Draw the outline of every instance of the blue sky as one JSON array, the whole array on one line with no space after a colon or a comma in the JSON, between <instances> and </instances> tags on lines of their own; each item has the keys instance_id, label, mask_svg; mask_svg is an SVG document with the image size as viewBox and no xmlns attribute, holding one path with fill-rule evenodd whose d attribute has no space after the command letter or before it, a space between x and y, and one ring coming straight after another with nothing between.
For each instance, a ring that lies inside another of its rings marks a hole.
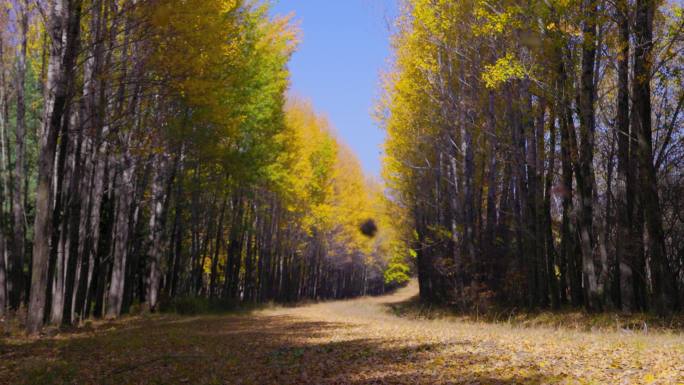
<instances>
[{"instance_id":1,"label":"blue sky","mask_svg":"<svg viewBox=\"0 0 684 385\"><path fill-rule=\"evenodd\" d=\"M371 113L379 92L379 76L382 70L387 68L390 55L390 26L397 11L396 0L273 0L273 13L280 15L292 14L301 31L301 43L290 64L292 92L296 95L310 100L318 112L327 116L334 127L338 137L350 146L358 156L367 174L378 176L380 172L380 153L384 134L373 121Z\"/></svg>"}]
</instances>

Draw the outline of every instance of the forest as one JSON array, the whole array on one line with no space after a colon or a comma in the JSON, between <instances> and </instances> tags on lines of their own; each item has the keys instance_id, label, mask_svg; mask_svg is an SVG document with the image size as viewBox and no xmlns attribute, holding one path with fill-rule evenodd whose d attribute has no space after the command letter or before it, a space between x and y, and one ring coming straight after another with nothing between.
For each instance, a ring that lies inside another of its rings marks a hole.
<instances>
[{"instance_id":1,"label":"forest","mask_svg":"<svg viewBox=\"0 0 684 385\"><path fill-rule=\"evenodd\" d=\"M459 1L414 0L405 2L394 38L395 64L383 81L385 91L376 113L387 131L385 175L394 203L404 216L403 237L415 254L421 298L467 308L488 308L502 303L530 308L582 307L590 311L620 310L628 312L649 311L663 315L681 310L684 305L684 210L680 200L684 187L684 85L684 18L681 3L655 0Z\"/></svg>"},{"instance_id":2,"label":"forest","mask_svg":"<svg viewBox=\"0 0 684 385\"><path fill-rule=\"evenodd\" d=\"M684 4L677 0L0 0L0 384L492 384L684 384L684 202L684 32ZM339 117L364 107L369 127ZM374 69L367 59L379 55L385 60ZM386 5L385 26L376 11Z\"/></svg>"},{"instance_id":3,"label":"forest","mask_svg":"<svg viewBox=\"0 0 684 385\"><path fill-rule=\"evenodd\" d=\"M297 45L298 31L287 17L273 18L268 15L268 4L235 0L111 1L62 0L44 1L13 0L4 3L1 16L0 129L1 140L0 179L0 314L26 309L28 333L38 332L44 324L71 325L92 317L115 318L136 308L154 311L178 299L201 296L219 304L335 298L381 293L392 286L384 282L388 250L398 244L382 208L384 203L380 182L365 175L351 150L337 138L328 121L305 100L288 94L288 59ZM397 270L394 279L406 279L405 270ZM367 236L357 229L365 223Z\"/></svg>"}]
</instances>

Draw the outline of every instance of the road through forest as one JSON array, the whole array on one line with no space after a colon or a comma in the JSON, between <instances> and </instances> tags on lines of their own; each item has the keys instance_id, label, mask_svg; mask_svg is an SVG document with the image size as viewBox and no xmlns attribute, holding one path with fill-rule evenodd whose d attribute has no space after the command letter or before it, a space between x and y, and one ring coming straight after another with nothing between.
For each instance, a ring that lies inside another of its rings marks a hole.
<instances>
[{"instance_id":1,"label":"road through forest","mask_svg":"<svg viewBox=\"0 0 684 385\"><path fill-rule=\"evenodd\" d=\"M558 384L684 384L684 337L680 334L612 332L582 332L563 329L514 327L509 325L448 320L425 320L396 317L389 309L390 305L407 300L416 294L418 288L413 284L392 295L257 311L246 315L148 318L102 326L95 331L29 342L16 341L0 345L0 383L185 384Z\"/></svg>"}]
</instances>

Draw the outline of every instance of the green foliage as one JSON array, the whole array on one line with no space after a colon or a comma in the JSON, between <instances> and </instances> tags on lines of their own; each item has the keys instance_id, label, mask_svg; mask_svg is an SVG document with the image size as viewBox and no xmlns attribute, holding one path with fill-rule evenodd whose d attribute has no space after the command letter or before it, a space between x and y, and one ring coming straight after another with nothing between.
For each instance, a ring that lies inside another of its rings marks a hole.
<instances>
[{"instance_id":1,"label":"green foliage","mask_svg":"<svg viewBox=\"0 0 684 385\"><path fill-rule=\"evenodd\" d=\"M402 285L408 282L411 278L411 265L414 264L417 254L415 250L411 248L406 248L404 243L397 239L393 241L391 251L392 257L388 260L388 265L384 273L384 279L386 284Z\"/></svg>"},{"instance_id":2,"label":"green foliage","mask_svg":"<svg viewBox=\"0 0 684 385\"><path fill-rule=\"evenodd\" d=\"M384 279L386 284L404 284L410 280L410 268L407 264L402 261L398 261L393 259L389 264L387 268L384 273Z\"/></svg>"}]
</instances>

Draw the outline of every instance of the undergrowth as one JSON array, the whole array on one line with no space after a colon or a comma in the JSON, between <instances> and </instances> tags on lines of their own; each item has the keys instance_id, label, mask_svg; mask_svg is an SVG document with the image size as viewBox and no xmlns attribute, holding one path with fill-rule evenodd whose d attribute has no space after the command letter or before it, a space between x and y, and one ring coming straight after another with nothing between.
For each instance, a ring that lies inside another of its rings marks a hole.
<instances>
[{"instance_id":1,"label":"undergrowth","mask_svg":"<svg viewBox=\"0 0 684 385\"><path fill-rule=\"evenodd\" d=\"M160 313L174 313L180 315L226 314L227 313L246 313L274 306L272 303L260 303L262 304L240 302L236 300L224 299L210 299L205 297L187 296L175 298L171 300L165 300L160 303Z\"/></svg>"},{"instance_id":2,"label":"undergrowth","mask_svg":"<svg viewBox=\"0 0 684 385\"><path fill-rule=\"evenodd\" d=\"M412 319L452 319L468 322L502 323L520 327L546 327L584 331L616 331L632 333L647 333L651 331L673 332L678 333L684 332L684 314L676 314L666 317L661 317L648 313L625 313L612 311L600 313L589 313L580 309L567 307L557 310L534 310L515 308L490 308L484 312L474 309L463 311L452 305L428 303L416 297L406 301L387 304L389 311L396 316Z\"/></svg>"}]
</instances>

